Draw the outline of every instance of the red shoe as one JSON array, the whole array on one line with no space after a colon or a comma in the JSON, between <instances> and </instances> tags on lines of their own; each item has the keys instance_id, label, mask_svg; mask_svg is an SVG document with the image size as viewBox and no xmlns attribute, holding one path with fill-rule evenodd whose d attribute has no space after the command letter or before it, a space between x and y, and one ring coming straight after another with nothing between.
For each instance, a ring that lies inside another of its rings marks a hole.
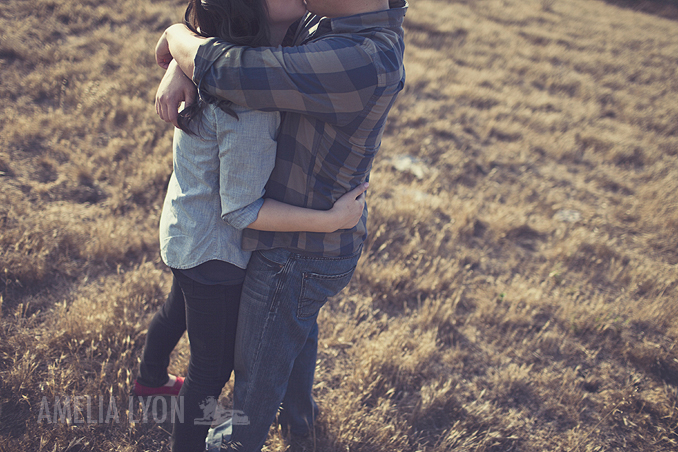
<instances>
[{"instance_id":1,"label":"red shoe","mask_svg":"<svg viewBox=\"0 0 678 452\"><path fill-rule=\"evenodd\" d=\"M156 396L177 396L180 391L184 381L184 377L177 376L176 380L172 386L150 387L141 384L135 380L133 393L136 395L141 397Z\"/></svg>"}]
</instances>

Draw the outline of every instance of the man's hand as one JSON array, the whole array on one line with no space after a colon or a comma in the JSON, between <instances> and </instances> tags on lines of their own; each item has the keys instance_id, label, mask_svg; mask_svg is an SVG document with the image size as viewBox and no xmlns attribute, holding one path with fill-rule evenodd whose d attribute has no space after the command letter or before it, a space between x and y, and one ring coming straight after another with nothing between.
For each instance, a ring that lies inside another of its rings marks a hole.
<instances>
[{"instance_id":1,"label":"man's hand","mask_svg":"<svg viewBox=\"0 0 678 452\"><path fill-rule=\"evenodd\" d=\"M155 52L155 56L157 64L164 69L168 69L169 64L173 59L169 49L169 43L167 39L167 29L161 36L156 45Z\"/></svg>"},{"instance_id":2,"label":"man's hand","mask_svg":"<svg viewBox=\"0 0 678 452\"><path fill-rule=\"evenodd\" d=\"M207 38L197 35L191 31L183 24L174 24L166 29L161 36L156 44L155 53L156 62L160 66L167 69L171 61L176 61L185 74L189 77L193 77L194 71L194 60L200 45L207 41Z\"/></svg>"},{"instance_id":3,"label":"man's hand","mask_svg":"<svg viewBox=\"0 0 678 452\"><path fill-rule=\"evenodd\" d=\"M179 105L183 102L188 106L194 102L197 94L197 90L191 79L186 76L173 59L169 64L166 72L161 81L157 91L155 100L156 112L164 121L172 123L176 127L178 126L177 121Z\"/></svg>"}]
</instances>

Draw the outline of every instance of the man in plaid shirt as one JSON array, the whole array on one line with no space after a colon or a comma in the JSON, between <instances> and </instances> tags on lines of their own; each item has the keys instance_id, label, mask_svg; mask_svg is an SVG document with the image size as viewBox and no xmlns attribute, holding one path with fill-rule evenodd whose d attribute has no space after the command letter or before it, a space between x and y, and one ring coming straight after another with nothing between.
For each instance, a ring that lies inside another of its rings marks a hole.
<instances>
[{"instance_id":1,"label":"man in plaid shirt","mask_svg":"<svg viewBox=\"0 0 678 452\"><path fill-rule=\"evenodd\" d=\"M296 29L292 27L281 47L246 48L221 41L196 37L180 24L170 27L160 40L156 54L159 63L175 58L159 89L157 104L161 118L175 123L177 102L193 95L178 69L192 76L200 91L253 109L282 112L275 166L264 195L282 202L315 209L330 209L338 197L367 180L380 143L387 115L404 83L402 24L408 4L401 0L306 0L309 12ZM324 303L348 284L358 261L366 235L367 208L355 228L331 233L244 231L242 248L255 251L249 263L241 300L236 347L234 409L247 417L241 422L234 418L228 450L259 451L282 403L279 420L293 435L308 435L318 411L312 395L318 336L317 315Z\"/></svg>"}]
</instances>

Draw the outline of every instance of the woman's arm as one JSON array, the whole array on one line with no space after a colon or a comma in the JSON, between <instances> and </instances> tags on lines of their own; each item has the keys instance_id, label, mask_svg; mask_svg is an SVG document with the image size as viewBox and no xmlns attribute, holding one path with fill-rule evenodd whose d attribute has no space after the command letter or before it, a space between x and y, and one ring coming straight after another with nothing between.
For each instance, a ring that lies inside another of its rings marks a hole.
<instances>
[{"instance_id":1,"label":"woman's arm","mask_svg":"<svg viewBox=\"0 0 678 452\"><path fill-rule=\"evenodd\" d=\"M311 209L294 206L270 199L265 199L256 220L247 227L253 229L267 231L290 232L300 231L329 233L341 229L351 229L357 224L362 216L365 203L365 192L370 184L366 182L348 192L336 201L332 209L325 211Z\"/></svg>"},{"instance_id":2,"label":"woman's arm","mask_svg":"<svg viewBox=\"0 0 678 452\"><path fill-rule=\"evenodd\" d=\"M221 208L221 217L225 222L238 229L250 228L267 231L292 232L304 231L311 232L333 232L339 229L353 228L359 221L363 213L367 183L362 183L336 200L333 205L327 205L328 210L317 210L295 206L264 197L266 184L275 165L277 144L275 138L280 122L278 113L263 113L233 104L234 111L238 114L238 121L216 107L214 110L216 116L212 119L216 142L219 149L219 193Z\"/></svg>"}]
</instances>

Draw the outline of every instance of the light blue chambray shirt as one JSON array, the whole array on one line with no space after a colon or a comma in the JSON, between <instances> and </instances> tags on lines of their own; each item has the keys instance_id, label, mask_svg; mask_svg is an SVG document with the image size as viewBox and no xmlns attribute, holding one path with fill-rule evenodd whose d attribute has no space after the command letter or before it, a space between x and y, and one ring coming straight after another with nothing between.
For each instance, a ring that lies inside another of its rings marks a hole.
<instances>
[{"instance_id":1,"label":"light blue chambray shirt","mask_svg":"<svg viewBox=\"0 0 678 452\"><path fill-rule=\"evenodd\" d=\"M215 105L209 103L203 110L201 120L194 120L199 135L190 135L175 128L173 147L173 173L170 179L160 221L160 246L162 259L169 267L177 269L190 269L209 260L219 260L231 263L241 268L246 268L251 252L241 250L242 230L255 220L263 203L264 187L275 164L276 146L276 136L280 122L280 114L276 112L262 112L231 104L239 119L234 118Z\"/></svg>"}]
</instances>

